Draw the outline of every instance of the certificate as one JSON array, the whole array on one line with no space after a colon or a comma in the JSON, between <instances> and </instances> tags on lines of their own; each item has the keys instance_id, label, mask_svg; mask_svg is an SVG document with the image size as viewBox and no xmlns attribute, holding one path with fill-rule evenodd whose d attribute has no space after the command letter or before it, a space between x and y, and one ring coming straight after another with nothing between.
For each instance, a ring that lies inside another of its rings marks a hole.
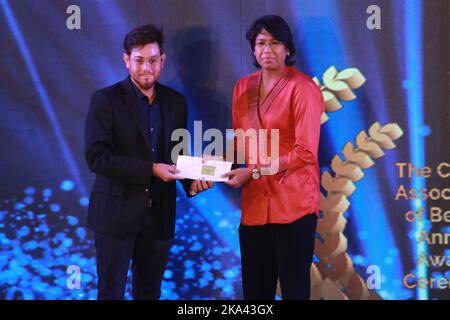
<instances>
[{"instance_id":1,"label":"certificate","mask_svg":"<svg viewBox=\"0 0 450 320\"><path fill-rule=\"evenodd\" d=\"M180 156L179 155L176 166L179 171L178 175L182 177L190 179L197 180L204 178L206 180L210 180L218 182L228 181L228 177L224 178L220 177L231 170L232 163L224 161L216 160L208 160L204 161L202 157Z\"/></svg>"}]
</instances>

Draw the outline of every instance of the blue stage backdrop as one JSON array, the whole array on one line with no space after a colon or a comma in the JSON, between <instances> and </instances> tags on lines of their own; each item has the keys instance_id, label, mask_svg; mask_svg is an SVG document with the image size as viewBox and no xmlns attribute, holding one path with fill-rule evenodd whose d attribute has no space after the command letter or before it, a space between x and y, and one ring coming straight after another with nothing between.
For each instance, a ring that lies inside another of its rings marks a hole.
<instances>
[{"instance_id":1,"label":"blue stage backdrop","mask_svg":"<svg viewBox=\"0 0 450 320\"><path fill-rule=\"evenodd\" d=\"M362 299L448 299L450 277L449 220L443 213L449 210L450 145L449 140L449 2L445 0L320 0L316 1L220 0L38 0L0 0L0 111L0 143L0 299L96 299L96 268L92 233L84 228L89 192L94 179L84 160L84 124L90 96L94 91L126 78L127 72L121 59L123 36L133 28L150 22L163 28L168 59L161 82L185 94L189 104L189 128L193 131L194 121L201 120L203 128L231 129L231 95L234 84L241 77L253 72L251 51L244 34L254 19L266 14L277 14L285 18L293 30L297 48L297 68L318 80L327 101L327 120L322 126L320 153L322 180L322 219L331 219L332 195L342 200L336 223L327 229L324 222L318 232L314 262L313 295L316 299L339 298ZM162 299L242 299L240 259L237 230L240 219L240 192L217 183L213 189L189 201L181 191L177 200L176 233L162 287ZM431 175L408 176L408 163L418 167L430 166ZM409 197L410 188L426 189L425 196ZM365 168L351 156L360 156L374 164ZM336 187L340 179L346 183L344 190ZM72 281L76 275L82 276L79 285ZM332 295L335 286L343 295ZM340 110L331 110L335 104L341 105Z\"/></svg>"}]
</instances>

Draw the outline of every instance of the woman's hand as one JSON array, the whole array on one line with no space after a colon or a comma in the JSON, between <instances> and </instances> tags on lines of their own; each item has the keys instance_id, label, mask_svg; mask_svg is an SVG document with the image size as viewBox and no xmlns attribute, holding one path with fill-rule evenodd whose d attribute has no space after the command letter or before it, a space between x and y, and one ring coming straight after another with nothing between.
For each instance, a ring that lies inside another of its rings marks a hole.
<instances>
[{"instance_id":1,"label":"woman's hand","mask_svg":"<svg viewBox=\"0 0 450 320\"><path fill-rule=\"evenodd\" d=\"M229 181L224 181L224 183L234 188L238 188L245 184L251 177L252 175L252 168L239 168L230 171L221 176L224 178L229 177Z\"/></svg>"}]
</instances>

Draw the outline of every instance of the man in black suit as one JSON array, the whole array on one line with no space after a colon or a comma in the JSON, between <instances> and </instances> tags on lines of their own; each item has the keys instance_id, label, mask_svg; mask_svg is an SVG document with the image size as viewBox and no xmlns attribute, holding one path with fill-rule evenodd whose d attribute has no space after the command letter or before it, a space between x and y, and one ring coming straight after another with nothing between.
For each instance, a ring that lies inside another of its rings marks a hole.
<instances>
[{"instance_id":1,"label":"man in black suit","mask_svg":"<svg viewBox=\"0 0 450 320\"><path fill-rule=\"evenodd\" d=\"M126 283L129 264L132 260L132 283L133 299L160 299L160 288L169 253L170 243L174 236L176 203L176 180L180 178L171 158L171 151L175 144L171 139L172 130L187 127L187 105L183 95L157 82L163 69L166 56L163 50L163 36L160 30L151 25L145 25L129 32L125 37L123 58L130 75L125 80L95 92L91 98L86 124L85 137L85 155L89 168L97 175L90 197L87 225L95 234L98 282L98 299L123 299ZM212 187L212 181L180 179L189 197Z\"/></svg>"}]
</instances>

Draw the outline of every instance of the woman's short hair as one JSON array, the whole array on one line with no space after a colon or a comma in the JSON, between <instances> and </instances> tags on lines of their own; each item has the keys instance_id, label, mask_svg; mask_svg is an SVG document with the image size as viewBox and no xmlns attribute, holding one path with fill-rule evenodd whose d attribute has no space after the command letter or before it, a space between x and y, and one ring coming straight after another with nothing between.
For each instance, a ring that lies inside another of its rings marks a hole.
<instances>
[{"instance_id":1,"label":"woman's short hair","mask_svg":"<svg viewBox=\"0 0 450 320\"><path fill-rule=\"evenodd\" d=\"M132 49L136 47L144 46L151 43L157 43L162 54L163 50L163 36L162 31L155 27L154 25L149 24L137 28L131 31L125 36L123 45L125 50L128 55L130 55Z\"/></svg>"},{"instance_id":2,"label":"woman's short hair","mask_svg":"<svg viewBox=\"0 0 450 320\"><path fill-rule=\"evenodd\" d=\"M286 65L291 66L295 64L295 48L294 44L291 30L289 26L285 20L279 16L273 15L266 15L256 20L246 34L246 38L250 43L251 48L253 53L255 46L255 41L257 36L261 31L263 29L267 30L273 37L285 45L290 54L286 56L285 63ZM257 61L253 54L254 64L257 68L261 67Z\"/></svg>"}]
</instances>

